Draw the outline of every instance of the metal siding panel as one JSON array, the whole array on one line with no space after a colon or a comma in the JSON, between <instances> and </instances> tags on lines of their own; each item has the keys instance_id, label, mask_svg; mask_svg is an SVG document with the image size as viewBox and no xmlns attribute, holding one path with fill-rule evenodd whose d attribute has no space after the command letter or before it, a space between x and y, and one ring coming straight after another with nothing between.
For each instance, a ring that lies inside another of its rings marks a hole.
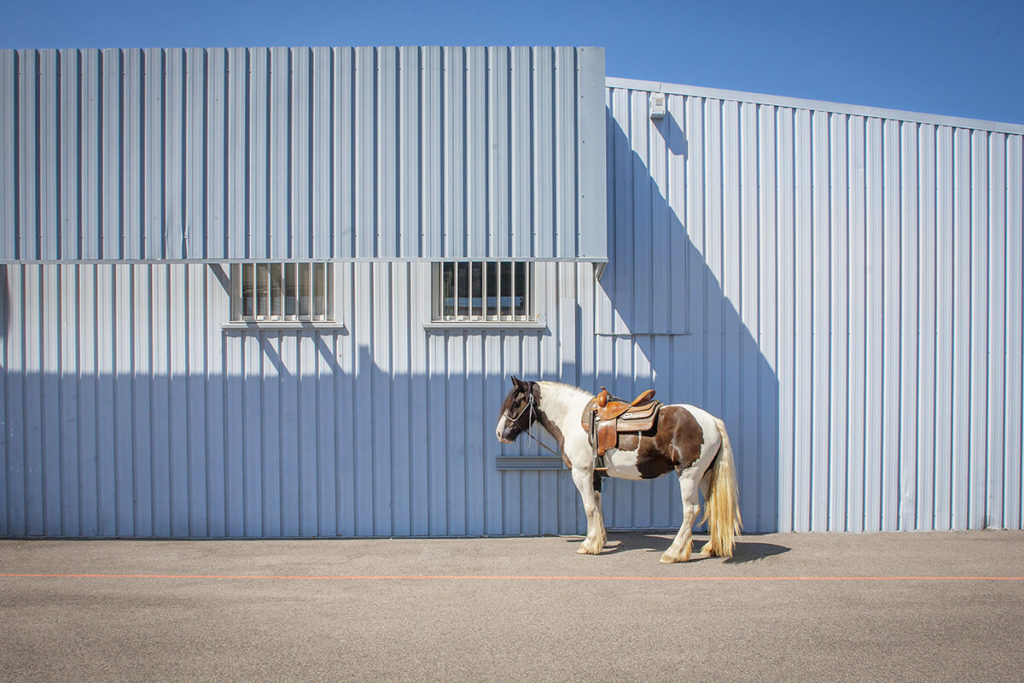
<instances>
[{"instance_id":1,"label":"metal siding panel","mask_svg":"<svg viewBox=\"0 0 1024 683\"><path fill-rule=\"evenodd\" d=\"M335 258L350 257L355 253L354 238L355 229L354 172L355 127L354 123L354 51L350 48L333 48L333 124L332 165L333 171L332 198L332 224L333 254Z\"/></svg>"},{"instance_id":2,"label":"metal siding panel","mask_svg":"<svg viewBox=\"0 0 1024 683\"><path fill-rule=\"evenodd\" d=\"M785 532L795 530L795 498L798 494L795 481L795 448L793 405L794 399L794 307L792 303L796 295L794 277L795 224L794 201L795 196L794 111L780 108L776 111L778 136L778 286L780 306L778 324L779 346L778 372L779 390L779 487L778 531Z\"/></svg>"},{"instance_id":3,"label":"metal siding panel","mask_svg":"<svg viewBox=\"0 0 1024 683\"><path fill-rule=\"evenodd\" d=\"M428 528L430 535L446 535L450 533L447 521L448 480L447 471L448 463L446 437L445 411L438 415L438 409L447 404L448 377L445 368L445 359L447 334L429 335L428 380L428 391L427 418L432 427L428 432L428 470L427 485L429 492Z\"/></svg>"},{"instance_id":4,"label":"metal siding panel","mask_svg":"<svg viewBox=\"0 0 1024 683\"><path fill-rule=\"evenodd\" d=\"M60 276L59 307L62 324L54 331L61 335L59 365L61 377L61 401L59 421L60 437L60 478L61 536L81 536L82 530L79 500L80 468L79 464L82 445L79 438L80 430L78 419L82 399L80 382L70 380L79 377L79 313L78 309L79 287L79 267L73 266L62 270ZM0 448L7 452L5 443L0 439ZM6 401L6 387L0 401ZM9 312L9 304L5 301L4 308ZM6 372L0 372L0 377L5 377ZM0 501L0 510L6 509ZM0 522L0 533L4 532Z\"/></svg>"},{"instance_id":5,"label":"metal siding panel","mask_svg":"<svg viewBox=\"0 0 1024 683\"><path fill-rule=\"evenodd\" d=\"M877 531L882 529L884 485L884 440L888 435L885 429L886 384L887 356L890 345L886 343L885 324L889 309L885 304L886 262L885 240L886 236L885 149L885 121L869 119L866 125L866 207L867 229L866 279L867 285L866 341L867 345L866 422L865 508L864 527L866 531Z\"/></svg>"},{"instance_id":6,"label":"metal siding panel","mask_svg":"<svg viewBox=\"0 0 1024 683\"><path fill-rule=\"evenodd\" d=\"M1005 326L1006 350L1005 388L1006 418L1004 437L1004 465L1005 479L1004 510L1007 528L1024 529L1024 514L1022 476L1024 472L1021 455L1024 444L1024 413L1019 409L1024 402L1024 308L1024 281L1021 277L1007 277ZM1006 274L1024 272L1024 136L1007 137L1006 150L1007 167L1006 172Z\"/></svg>"},{"instance_id":7,"label":"metal siding panel","mask_svg":"<svg viewBox=\"0 0 1024 683\"><path fill-rule=\"evenodd\" d=\"M291 221L291 173L282 173L281 169L292 170L291 123L292 66L291 51L287 48L271 48L269 57L268 156L268 183L269 189L268 230L269 258L293 258L291 237L293 228Z\"/></svg>"},{"instance_id":8,"label":"metal siding panel","mask_svg":"<svg viewBox=\"0 0 1024 683\"><path fill-rule=\"evenodd\" d=\"M58 258L77 258L81 256L80 188L80 156L81 96L80 92L81 78L80 56L78 50L61 50L60 58L59 108L60 112L59 187L59 227ZM3 181L0 179L0 204L3 204ZM0 92L5 92L4 85L0 82ZM0 80L4 76L0 66Z\"/></svg>"},{"instance_id":9,"label":"metal siding panel","mask_svg":"<svg viewBox=\"0 0 1024 683\"><path fill-rule=\"evenodd\" d=\"M850 183L850 284L847 304L849 308L850 344L850 367L848 397L848 483L846 517L846 531L860 531L864 530L866 452L867 370L867 254L866 250L868 225L867 216L866 119L851 115L850 122L849 151L851 172Z\"/></svg>"},{"instance_id":10,"label":"metal siding panel","mask_svg":"<svg viewBox=\"0 0 1024 683\"><path fill-rule=\"evenodd\" d=\"M377 48L377 150L377 190L376 201L378 218L375 255L382 258L392 258L398 255L398 219L399 201L397 184L398 172L398 56L395 48Z\"/></svg>"},{"instance_id":11,"label":"metal siding panel","mask_svg":"<svg viewBox=\"0 0 1024 683\"><path fill-rule=\"evenodd\" d=\"M98 408L100 404L96 388L99 374L96 362L96 330L98 299L96 295L96 266L87 265L79 268L80 279L78 283L80 293L78 303L79 334L83 340L89 340L80 351L79 370L79 394L81 398L81 406L78 417L79 437L82 447L79 456L79 504L82 536L89 537L99 536L99 526L97 521L98 503L98 486L96 477Z\"/></svg>"},{"instance_id":12,"label":"metal siding panel","mask_svg":"<svg viewBox=\"0 0 1024 683\"><path fill-rule=\"evenodd\" d=\"M312 167L313 160L312 137L312 91L313 87L312 62L310 50L306 48L294 48L290 50L291 62L290 121L290 164L289 168L290 186L290 224L289 257L309 259L312 253L313 227L312 218L313 188Z\"/></svg>"},{"instance_id":13,"label":"metal siding panel","mask_svg":"<svg viewBox=\"0 0 1024 683\"><path fill-rule=\"evenodd\" d=\"M249 258L267 258L273 253L271 249L271 205L270 176L272 167L270 161L270 53L268 49L251 49L249 54L248 125L248 176L246 184L248 192L248 209L246 223L249 233Z\"/></svg>"},{"instance_id":14,"label":"metal siding panel","mask_svg":"<svg viewBox=\"0 0 1024 683\"><path fill-rule=\"evenodd\" d=\"M917 467L915 529L934 529L935 478L937 450L936 419L938 359L936 354L938 330L937 295L940 290L937 278L937 211L936 130L934 126L925 124L918 127L918 200L919 204L918 281L918 295L926 294L918 300L918 347L916 359L918 376L917 435Z\"/></svg>"},{"instance_id":15,"label":"metal siding panel","mask_svg":"<svg viewBox=\"0 0 1024 683\"><path fill-rule=\"evenodd\" d=\"M40 134L38 127L38 53L33 50L20 50L18 54L19 75L16 99L17 115L17 175L16 258L29 259L39 258L38 241L39 237L38 212L39 159L36 148Z\"/></svg>"},{"instance_id":16,"label":"metal siding panel","mask_svg":"<svg viewBox=\"0 0 1024 683\"><path fill-rule=\"evenodd\" d=\"M778 301L776 297L778 277L777 258L778 223L776 120L775 107L764 106L759 109L758 132L758 225L759 229L758 300L759 319L757 345L762 357L758 381L758 443L746 453L756 461L746 465L746 469L754 469L758 502L756 517L743 516L748 528L762 530L777 529L778 473L779 462L778 437L779 432L778 379L775 370L778 366Z\"/></svg>"},{"instance_id":17,"label":"metal siding panel","mask_svg":"<svg viewBox=\"0 0 1024 683\"><path fill-rule=\"evenodd\" d=\"M416 480L412 479L414 459L418 459L419 453L413 453L411 424L414 420L414 413L422 410L424 404L410 400L413 369L411 362L411 336L423 334L414 317L410 294L410 280L412 265L408 263L398 263L390 266L389 281L390 304L387 308L391 362L388 392L391 403L390 416L390 465L391 487L389 494L392 510L392 535L408 536L413 534L413 491Z\"/></svg>"},{"instance_id":18,"label":"metal siding panel","mask_svg":"<svg viewBox=\"0 0 1024 683\"><path fill-rule=\"evenodd\" d=\"M206 535L213 537L229 536L228 525L230 500L228 496L228 444L225 426L227 405L228 370L224 351L226 340L218 325L230 317L230 301L219 277L228 273L221 265L193 265L188 269L197 292L196 309L204 314L198 329L202 332L197 345L205 341L204 355L199 370L205 374L200 379L206 397L205 410L200 428L196 430L205 456L205 475L202 485L206 488L201 503L205 508Z\"/></svg>"},{"instance_id":19,"label":"metal siding panel","mask_svg":"<svg viewBox=\"0 0 1024 683\"><path fill-rule=\"evenodd\" d=\"M38 188L38 219L37 254L39 258L52 259L58 257L60 244L59 207L60 198L59 187L59 160L60 146L59 131L61 118L59 91L58 53L53 50L43 50L39 52L38 103Z\"/></svg>"},{"instance_id":20,"label":"metal siding panel","mask_svg":"<svg viewBox=\"0 0 1024 683\"><path fill-rule=\"evenodd\" d=\"M301 473L304 457L301 438L303 430L300 422L304 420L304 412L300 403L298 379L301 371L300 346L301 335L280 331L273 336L277 345L272 344L277 355L279 397L277 439L273 444L278 450L277 459L279 466L280 487L278 492L279 498L277 505L280 522L279 535L286 537L296 537L300 535L300 523L302 486Z\"/></svg>"},{"instance_id":21,"label":"metal siding panel","mask_svg":"<svg viewBox=\"0 0 1024 683\"><path fill-rule=\"evenodd\" d=\"M739 280L739 317L733 331L738 354L737 395L741 397L736 403L727 425L740 423L746 426L738 431L740 452L754 455L762 441L758 416L762 358L758 352L756 337L759 331L759 239L758 190L760 169L757 162L759 149L757 107L752 105L740 105L740 147L741 209L737 265L739 269L736 275ZM758 493L756 460L745 458L744 466L737 471L739 485L747 494L741 505L741 514L753 528L757 528ZM671 263L664 263L664 282L671 282Z\"/></svg>"},{"instance_id":22,"label":"metal siding panel","mask_svg":"<svg viewBox=\"0 0 1024 683\"><path fill-rule=\"evenodd\" d=\"M207 417L211 411L209 388L210 369L207 364L206 346L203 342L211 336L206 327L206 293L204 287L203 266L198 264L177 264L173 266L182 272L186 321L183 328L187 335L186 375L183 379L187 398L187 439L188 537L209 537L210 531L208 503L210 499L208 461L210 454L208 445L212 436L207 423Z\"/></svg>"},{"instance_id":23,"label":"metal siding panel","mask_svg":"<svg viewBox=\"0 0 1024 683\"><path fill-rule=\"evenodd\" d=\"M132 419L133 423L133 463L134 483L132 492L135 499L133 521L134 533L143 537L155 536L154 515L154 467L155 455L153 438L154 430L152 409L154 378L153 355L153 332L154 316L152 287L154 266L147 265L132 268L135 274L133 295L134 305L132 314L136 327L134 331L134 354L132 379L134 391ZM81 267L76 267L76 277L80 277Z\"/></svg>"},{"instance_id":24,"label":"metal siding panel","mask_svg":"<svg viewBox=\"0 0 1024 683\"><path fill-rule=\"evenodd\" d=\"M919 356L919 325L921 294L919 287L919 207L918 124L903 123L900 127L899 167L900 171L900 220L901 230L900 255L900 325L901 335L900 361L899 456L898 485L894 492L898 499L898 520L894 520L896 527L903 530L915 528L916 513L918 433L917 420L920 397L918 393L919 379L917 360Z\"/></svg>"},{"instance_id":25,"label":"metal siding panel","mask_svg":"<svg viewBox=\"0 0 1024 683\"><path fill-rule=\"evenodd\" d=\"M265 413L261 389L263 382L260 364L261 360L260 338L256 335L242 335L239 340L242 362L241 366L243 391L238 425L242 434L243 510L243 532L246 537L262 537L266 530L263 519L263 507L266 499L263 493L265 446L263 423L265 417L270 417ZM247 416L261 416L259 420L246 420Z\"/></svg>"},{"instance_id":26,"label":"metal siding panel","mask_svg":"<svg viewBox=\"0 0 1024 683\"><path fill-rule=\"evenodd\" d=\"M796 110L795 115L794 148L795 173L794 272L794 371L793 432L795 443L794 481L795 485L794 522L796 531L808 531L812 529L812 439L814 419L812 354L813 350L813 290L812 269L804 265L813 263L813 211L812 158L813 148L812 113L805 110Z\"/></svg>"},{"instance_id":27,"label":"metal siding panel","mask_svg":"<svg viewBox=\"0 0 1024 683\"><path fill-rule=\"evenodd\" d=\"M206 153L208 146L206 112L206 49L189 48L184 51L185 66L184 81L183 164L184 181L181 188L183 196L184 243L180 249L183 257L201 258L207 255L206 194L207 180L206 167Z\"/></svg>"},{"instance_id":28,"label":"metal siding panel","mask_svg":"<svg viewBox=\"0 0 1024 683\"><path fill-rule=\"evenodd\" d=\"M812 187L811 194L812 212L810 276L811 284L811 334L813 339L810 356L812 379L809 387L812 407L810 442L811 487L807 494L811 497L811 528L815 531L828 531L829 476L830 385L830 331L829 307L831 295L831 235L829 189L831 184L829 158L830 153L829 126L829 114L814 111L811 122L811 169Z\"/></svg>"},{"instance_id":29,"label":"metal siding panel","mask_svg":"<svg viewBox=\"0 0 1024 683\"><path fill-rule=\"evenodd\" d=\"M989 190L989 131L971 131L971 185L970 252L971 256L970 277L970 423L968 478L969 483L967 528L984 528L986 520L987 434L987 424L992 406L987 402L989 377L988 358L988 311L990 295L989 242L991 229L988 200Z\"/></svg>"},{"instance_id":30,"label":"metal siding panel","mask_svg":"<svg viewBox=\"0 0 1024 683\"><path fill-rule=\"evenodd\" d=\"M134 422L132 413L134 400L132 382L133 351L135 323L131 306L132 291L131 266L106 266L110 271L113 291L109 304L112 310L112 319L116 321L113 335L114 349L114 364L113 371L115 402L113 406L115 434L114 462L115 526L117 536L132 536L136 534L134 527L133 434Z\"/></svg>"},{"instance_id":31,"label":"metal siding panel","mask_svg":"<svg viewBox=\"0 0 1024 683\"><path fill-rule=\"evenodd\" d=\"M25 504L25 482L26 458L24 418L25 410L25 391L26 379L24 349L24 327L26 316L12 314L25 308L25 267L18 264L4 266L5 284L8 290L5 312L9 325L3 339L5 354L3 370L4 380L5 425L3 442L5 449L4 468L5 486L1 487L5 494L4 524L7 535L27 535L27 518Z\"/></svg>"},{"instance_id":32,"label":"metal siding panel","mask_svg":"<svg viewBox=\"0 0 1024 683\"><path fill-rule=\"evenodd\" d=\"M46 536L62 535L60 495L61 474L60 469L61 436L60 429L61 376L60 369L60 338L61 314L58 295L60 289L59 274L56 266L50 265L41 269L41 288L40 365L38 372L41 379L41 447L39 454L42 490L42 529Z\"/></svg>"},{"instance_id":33,"label":"metal siding panel","mask_svg":"<svg viewBox=\"0 0 1024 683\"><path fill-rule=\"evenodd\" d=\"M374 403L373 380L374 371L372 349L373 311L368 304L373 281L372 265L364 263L354 264L353 296L354 300L353 329L355 361L353 370L355 377L355 395L361 398L351 406L353 412L354 446L354 473L355 535L370 536L376 532L373 506L375 475L376 468L385 465L376 461L385 456L378 451L370 431L362 427L367 424L373 424Z\"/></svg>"},{"instance_id":34,"label":"metal siding panel","mask_svg":"<svg viewBox=\"0 0 1024 683\"><path fill-rule=\"evenodd\" d=\"M578 48L576 55L578 72L577 83L577 160L578 183L576 193L579 201L574 231L577 235L576 254L581 257L602 259L608 257L609 239L608 215L605 210L606 202L606 180L605 115L600 103L604 101L605 75L605 54L603 48Z\"/></svg>"},{"instance_id":35,"label":"metal siding panel","mask_svg":"<svg viewBox=\"0 0 1024 683\"><path fill-rule=\"evenodd\" d=\"M116 404L118 396L115 374L116 331L118 324L112 304L114 297L114 274L111 266L102 265L96 267L96 346L97 404L102 407L97 410L96 431L96 458L97 464L96 491L98 507L98 536L115 536L117 532L116 503L117 499L116 460Z\"/></svg>"},{"instance_id":36,"label":"metal siding panel","mask_svg":"<svg viewBox=\"0 0 1024 683\"><path fill-rule=\"evenodd\" d=\"M332 56L330 48L312 48L311 103L311 134L310 145L312 154L310 188L311 205L310 248L312 257L318 259L330 258L332 254L331 240L333 228L332 200L333 192L332 162L334 130L332 126L333 91L332 82Z\"/></svg>"},{"instance_id":37,"label":"metal siding panel","mask_svg":"<svg viewBox=\"0 0 1024 683\"><path fill-rule=\"evenodd\" d=\"M188 537L190 532L190 520L189 513L191 502L189 483L192 456L189 437L190 425L189 417L191 400L188 389L188 343L179 343L182 332L188 329L188 316L187 280L181 264L164 266L168 291L168 306L166 338L167 377L168 455L169 535L176 537Z\"/></svg>"},{"instance_id":38,"label":"metal siding panel","mask_svg":"<svg viewBox=\"0 0 1024 683\"><path fill-rule=\"evenodd\" d=\"M372 515L372 533L376 536L393 536L392 471L395 466L390 427L393 408L391 397L392 366L391 347L390 305L374 305L370 321L372 329L368 331L369 342L368 349L371 359L365 371L371 373L370 382L372 414L369 421L373 428L373 446L372 488L366 490L372 497L372 503L367 508ZM372 272L368 284L373 287L371 297L386 302L392 301L390 275L393 264L377 263L372 265Z\"/></svg>"},{"instance_id":39,"label":"metal siding panel","mask_svg":"<svg viewBox=\"0 0 1024 683\"><path fill-rule=\"evenodd\" d=\"M158 259L168 256L170 248L177 245L168 243L167 226L164 221L165 124L164 98L165 80L165 64L164 51L160 49L145 49L143 53L143 67L141 93L142 107L142 135L140 172L141 220L140 231L145 235L144 256L150 259Z\"/></svg>"},{"instance_id":40,"label":"metal siding panel","mask_svg":"<svg viewBox=\"0 0 1024 683\"><path fill-rule=\"evenodd\" d=\"M842 530L846 529L847 473L847 455L846 450L848 406L847 381L849 374L848 358L850 339L848 323L849 279L848 268L850 247L848 226L849 202L848 116L834 114L830 119L829 166L829 210L831 218L830 291L828 310L830 332L828 389L830 393L828 448L829 467L828 530Z\"/></svg>"},{"instance_id":41,"label":"metal siding panel","mask_svg":"<svg viewBox=\"0 0 1024 683\"><path fill-rule=\"evenodd\" d=\"M555 85L553 121L554 129L555 195L554 246L556 257L575 256L583 245L600 253L602 243L607 244L607 235L597 226L582 226L579 214L583 202L580 197L581 181L591 191L586 200L601 209L605 205L599 188L603 186L602 179L594 177L593 169L585 169L584 163L590 162L600 169L605 158L600 147L604 136L595 123L597 104L603 101L603 94L593 89L593 80L587 80L585 86L580 83L581 76L578 52L570 48L557 47L555 52L553 81ZM589 147L581 135L579 116L589 103L594 103L586 112L590 128L585 132L591 137ZM538 243L534 245L538 254L545 255L551 247L549 236L538 229ZM594 153L594 157L584 158L580 154L583 150ZM593 240L595 244L588 244L587 239ZM582 171L578 176L577 169Z\"/></svg>"},{"instance_id":42,"label":"metal siding panel","mask_svg":"<svg viewBox=\"0 0 1024 683\"><path fill-rule=\"evenodd\" d=\"M187 160L188 129L186 124L187 108L187 84L186 55L184 50L169 50L165 54L164 71L163 122L163 155L161 159L164 169L163 173L162 202L163 209L162 218L166 235L165 258L182 258L190 253L192 234L185 202L186 178L189 171Z\"/></svg>"},{"instance_id":43,"label":"metal siding panel","mask_svg":"<svg viewBox=\"0 0 1024 683\"><path fill-rule=\"evenodd\" d=\"M987 354L986 358L988 383L985 404L988 409L984 450L986 477L984 485L985 505L984 527L1007 528L1004 515L1005 401L1006 373L1006 296L1007 280L1005 267L1007 234L1006 213L1007 196L1006 187L1006 135L995 132L988 137L988 184L986 200L988 212L986 229L989 234L988 265Z\"/></svg>"},{"instance_id":44,"label":"metal siding panel","mask_svg":"<svg viewBox=\"0 0 1024 683\"><path fill-rule=\"evenodd\" d=\"M375 155L376 124L375 109L376 66L375 53L372 48L355 48L354 73L354 87L355 113L354 117L355 163L354 183L355 187L355 220L354 224L355 246L356 257L374 257L375 233L377 226L377 217L375 201L376 160Z\"/></svg>"},{"instance_id":45,"label":"metal siding panel","mask_svg":"<svg viewBox=\"0 0 1024 683\"><path fill-rule=\"evenodd\" d=\"M355 534L357 519L357 493L358 487L356 461L364 462L367 451L357 451L356 439L366 430L356 430L356 406L353 398L358 390L358 370L363 354L357 353L356 332L362 328L357 326L365 317L362 303L366 297L356 297L355 282L356 266L352 264L338 264L335 278L340 318L353 326L352 330L338 340L341 347L339 358L342 373L335 392L335 418L338 425L338 441L335 454L338 464L337 470L338 504L338 534L350 536Z\"/></svg>"},{"instance_id":46,"label":"metal siding panel","mask_svg":"<svg viewBox=\"0 0 1024 683\"><path fill-rule=\"evenodd\" d=\"M410 435L425 435L430 433L430 408L429 404L431 385L429 373L429 350L431 342L428 335L422 333L420 325L430 317L430 304L428 298L413 293L430 291L431 281L430 264L415 263L409 265L410 272L409 281L410 292L408 301L410 306L409 327L410 363L409 368L410 382L408 396L410 411L408 428ZM425 452L423 446L430 446L429 440L425 445L423 436L416 439L415 448L410 443L410 478L413 483L410 488L412 520L411 534L419 536L427 535L430 530L430 458L429 450Z\"/></svg>"},{"instance_id":47,"label":"metal siding panel","mask_svg":"<svg viewBox=\"0 0 1024 683\"><path fill-rule=\"evenodd\" d=\"M933 511L934 529L952 529L951 509L953 446L953 407L954 403L953 384L953 302L954 292L953 269L953 233L954 229L953 210L953 130L941 126L937 131L937 189L936 193L937 213L935 242L937 246L935 300L941 304L937 306L936 364L935 457L935 506Z\"/></svg>"},{"instance_id":48,"label":"metal siding panel","mask_svg":"<svg viewBox=\"0 0 1024 683\"><path fill-rule=\"evenodd\" d=\"M224 228L227 234L228 248L226 255L235 259L248 258L251 250L248 216L249 148L248 142L251 120L249 115L250 95L249 51L243 48L229 48L227 52L225 68L228 72L225 81L225 147Z\"/></svg>"},{"instance_id":49,"label":"metal siding panel","mask_svg":"<svg viewBox=\"0 0 1024 683\"><path fill-rule=\"evenodd\" d=\"M625 277L617 278L620 284L628 278L631 286L632 301L620 299L620 304L627 303L626 309L633 313L629 326L634 333L645 333L652 330L652 290L650 278L642 275L650 272L653 252L652 218L651 212L656 190L652 176L655 172L650 167L649 150L647 137L650 125L647 113L647 94L632 92L630 96L630 125L629 129L633 166L631 213L631 233L628 237L632 253L629 265L630 273ZM626 253L615 255L626 261Z\"/></svg>"},{"instance_id":50,"label":"metal siding panel","mask_svg":"<svg viewBox=\"0 0 1024 683\"><path fill-rule=\"evenodd\" d=\"M489 245L487 257L505 258L513 254L511 247L512 226L510 222L510 136L508 116L511 107L509 98L510 82L509 50L505 48L489 47L488 52L489 73L487 110L489 114L488 125L489 136L488 145L488 205ZM438 253L431 249L429 253Z\"/></svg>"},{"instance_id":51,"label":"metal siding panel","mask_svg":"<svg viewBox=\"0 0 1024 683\"><path fill-rule=\"evenodd\" d=\"M206 50L205 127L205 176L204 219L207 231L207 257L230 257L231 247L227 217L227 183L228 143L231 125L228 118L227 84L228 78L228 57L226 49Z\"/></svg>"},{"instance_id":52,"label":"metal siding panel","mask_svg":"<svg viewBox=\"0 0 1024 683\"><path fill-rule=\"evenodd\" d=\"M101 53L101 86L102 90L101 121L101 152L102 166L100 219L101 223L101 257L108 259L125 258L121 190L123 183L121 119L123 115L121 92L124 69L122 51L108 48Z\"/></svg>"},{"instance_id":53,"label":"metal siding panel","mask_svg":"<svg viewBox=\"0 0 1024 683\"><path fill-rule=\"evenodd\" d=\"M443 75L441 87L443 92L442 103L443 174L442 178L443 194L443 213L441 254L447 258L467 257L465 237L466 224L465 203L465 120L464 97L464 58L463 49L459 47L442 47Z\"/></svg>"},{"instance_id":54,"label":"metal siding panel","mask_svg":"<svg viewBox=\"0 0 1024 683\"><path fill-rule=\"evenodd\" d=\"M21 135L19 129L17 98L18 78L18 53L10 50L0 50L0 102L0 227L0 259L14 259L17 255L19 232L19 209L17 203L19 196L18 182L20 169L18 154Z\"/></svg>"},{"instance_id":55,"label":"metal siding panel","mask_svg":"<svg viewBox=\"0 0 1024 683\"><path fill-rule=\"evenodd\" d=\"M442 59L441 49L437 47L422 48L421 77L422 116L421 125L422 136L421 140L422 208L420 239L426 254L441 254L444 225L442 184L443 158L442 120L443 116Z\"/></svg>"},{"instance_id":56,"label":"metal siding panel","mask_svg":"<svg viewBox=\"0 0 1024 683\"><path fill-rule=\"evenodd\" d=\"M143 51L134 49L123 51L123 79L121 96L123 104L121 115L122 156L121 221L119 226L122 236L124 254L127 258L136 259L145 257L147 251L146 236L144 229L142 199L143 167L142 163L143 143Z\"/></svg>"},{"instance_id":57,"label":"metal siding panel","mask_svg":"<svg viewBox=\"0 0 1024 683\"><path fill-rule=\"evenodd\" d=\"M559 138L561 120L556 118L555 78L556 74L555 50L547 47L536 47L530 52L533 62L531 92L532 139L531 150L532 157L530 202L526 209L532 218L533 231L536 237L535 254L560 255L571 251L575 245L566 242L575 239L575 231L565 230L556 217L556 201L567 201L565 194L556 184L557 169L563 168L565 142Z\"/></svg>"},{"instance_id":58,"label":"metal siding panel","mask_svg":"<svg viewBox=\"0 0 1024 683\"><path fill-rule=\"evenodd\" d=\"M530 254L534 248L538 256L550 256L553 251L552 243L535 234L533 221L532 150L531 139L532 110L533 104L531 83L532 77L531 50L527 47L512 47L509 67L510 163L511 168L509 193L511 208L511 255Z\"/></svg>"},{"instance_id":59,"label":"metal siding panel","mask_svg":"<svg viewBox=\"0 0 1024 683\"><path fill-rule=\"evenodd\" d=\"M959 530L966 529L969 523L970 467L970 454L971 310L971 131L957 128L953 133L953 160L954 166L953 189L953 322L953 421L952 448L953 452L952 477L952 528Z\"/></svg>"},{"instance_id":60,"label":"metal siding panel","mask_svg":"<svg viewBox=\"0 0 1024 683\"><path fill-rule=\"evenodd\" d=\"M402 46L399 50L398 65L398 99L399 103L398 140L398 194L399 198L398 235L398 257L410 257L421 253L421 196L423 151L421 145L421 124L423 101L421 94L421 69L420 48ZM470 226L470 243L475 244L484 239L486 228L486 215L475 214ZM478 81L486 83L486 67L481 65L472 66L473 49L471 49L470 88ZM481 138L476 142L475 153L481 158L486 158L485 125L481 124L474 129ZM479 189L469 194L479 204L485 204L487 194ZM477 167L474 175L479 179L485 177L485 172ZM476 239L471 235L478 231L480 236ZM482 47L477 49L482 54Z\"/></svg>"},{"instance_id":61,"label":"metal siding panel","mask_svg":"<svg viewBox=\"0 0 1024 683\"><path fill-rule=\"evenodd\" d=\"M887 531L896 530L898 521L899 463L900 399L900 277L900 244L903 227L900 220L900 162L899 155L900 135L898 121L884 121L882 132L882 207L883 214L882 255L882 303L883 307L881 337L883 345L882 394L882 440L880 456L882 478L880 482L881 513L880 528Z\"/></svg>"}]
</instances>

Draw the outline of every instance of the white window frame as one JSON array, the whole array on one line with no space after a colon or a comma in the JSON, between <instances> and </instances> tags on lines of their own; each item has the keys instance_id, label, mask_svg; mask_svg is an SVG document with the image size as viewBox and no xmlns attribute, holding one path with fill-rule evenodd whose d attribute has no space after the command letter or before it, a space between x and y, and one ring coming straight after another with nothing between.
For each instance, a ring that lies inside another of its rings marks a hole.
<instances>
[{"instance_id":1,"label":"white window frame","mask_svg":"<svg viewBox=\"0 0 1024 683\"><path fill-rule=\"evenodd\" d=\"M534 261L444 261L431 263L431 319L427 326L437 328L540 327L536 307L536 274Z\"/></svg>"},{"instance_id":2,"label":"white window frame","mask_svg":"<svg viewBox=\"0 0 1024 683\"><path fill-rule=\"evenodd\" d=\"M335 283L333 263L322 261L249 262L229 263L230 301L230 317L224 327L267 327L271 328L337 326L335 315Z\"/></svg>"}]
</instances>

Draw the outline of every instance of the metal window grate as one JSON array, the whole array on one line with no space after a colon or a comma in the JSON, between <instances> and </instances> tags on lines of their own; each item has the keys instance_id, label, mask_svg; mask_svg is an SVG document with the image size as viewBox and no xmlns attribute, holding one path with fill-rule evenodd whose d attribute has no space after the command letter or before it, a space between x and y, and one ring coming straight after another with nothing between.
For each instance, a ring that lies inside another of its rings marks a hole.
<instances>
[{"instance_id":1,"label":"metal window grate","mask_svg":"<svg viewBox=\"0 0 1024 683\"><path fill-rule=\"evenodd\" d=\"M532 264L525 262L448 262L434 265L434 322L526 322L535 320L532 304L533 270Z\"/></svg>"},{"instance_id":2,"label":"metal window grate","mask_svg":"<svg viewBox=\"0 0 1024 683\"><path fill-rule=\"evenodd\" d=\"M232 289L231 304L231 322L333 322L333 271L326 262L304 263L231 263L230 276Z\"/></svg>"}]
</instances>

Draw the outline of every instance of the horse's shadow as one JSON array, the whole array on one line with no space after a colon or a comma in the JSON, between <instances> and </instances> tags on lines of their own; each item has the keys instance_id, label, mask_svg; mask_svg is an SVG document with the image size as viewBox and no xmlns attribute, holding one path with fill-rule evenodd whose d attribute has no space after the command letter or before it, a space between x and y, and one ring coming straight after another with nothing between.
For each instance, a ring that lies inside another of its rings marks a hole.
<instances>
[{"instance_id":1,"label":"horse's shadow","mask_svg":"<svg viewBox=\"0 0 1024 683\"><path fill-rule=\"evenodd\" d=\"M610 532L603 554L616 554L637 551L655 553L660 556L670 545L675 534L671 532L662 533L640 532ZM790 551L790 547L755 541L753 536L742 536L737 540L733 557L723 561L728 564L739 564L759 561L769 557L782 554ZM694 538L694 551L690 558L692 562L718 558L701 558L697 554L706 540L706 535L697 534ZM570 542L579 543L574 537Z\"/></svg>"}]
</instances>

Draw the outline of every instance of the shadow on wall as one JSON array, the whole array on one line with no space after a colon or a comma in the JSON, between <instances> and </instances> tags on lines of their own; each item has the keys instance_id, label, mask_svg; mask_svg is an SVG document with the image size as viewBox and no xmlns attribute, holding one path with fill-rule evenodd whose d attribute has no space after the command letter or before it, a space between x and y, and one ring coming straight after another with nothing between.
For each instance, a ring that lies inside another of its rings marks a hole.
<instances>
[{"instance_id":1,"label":"shadow on wall","mask_svg":"<svg viewBox=\"0 0 1024 683\"><path fill-rule=\"evenodd\" d=\"M771 532L778 530L778 399L778 378L758 345L756 326L760 285L758 226L727 225L722 211L712 212L695 206L680 215L684 201L705 201L704 188L684 188L680 177L669 178L666 169L673 155L687 156L689 143L671 115L656 125L664 139L651 142L665 145L669 158L660 172L653 172L646 161L638 155L619 123L610 116L609 188L610 262L599 284L611 302L612 316L598 323L598 347L610 347L614 357L614 375L598 374L596 382L621 395L632 395L653 384L663 401L695 404L725 420L736 453L741 509L746 531Z\"/></svg>"}]
</instances>

